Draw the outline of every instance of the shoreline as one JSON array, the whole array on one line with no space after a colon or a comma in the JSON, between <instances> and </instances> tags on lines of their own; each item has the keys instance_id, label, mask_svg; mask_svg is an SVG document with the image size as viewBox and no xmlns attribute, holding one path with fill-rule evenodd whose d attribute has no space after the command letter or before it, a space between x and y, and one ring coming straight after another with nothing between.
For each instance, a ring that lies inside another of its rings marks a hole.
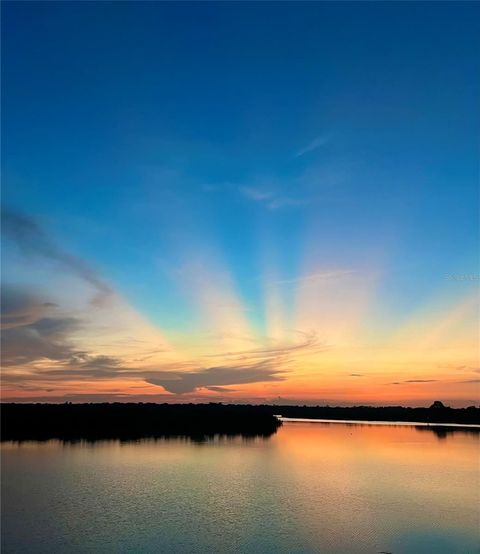
<instances>
[{"instance_id":1,"label":"shoreline","mask_svg":"<svg viewBox=\"0 0 480 554\"><path fill-rule=\"evenodd\" d=\"M144 438L181 436L200 437L219 435L229 436L240 435L248 437L273 435L283 423L339 423L351 425L413 426L417 428L448 432L464 429L475 433L480 432L480 409L475 407L461 409L433 406L429 408L375 407L362 406L346 408L342 407L325 407L231 404L212 403L204 404L106 403L74 404L10 404L0 404L1 418L1 440L90 439L94 440L116 438L128 440Z\"/></svg>"},{"instance_id":2,"label":"shoreline","mask_svg":"<svg viewBox=\"0 0 480 554\"><path fill-rule=\"evenodd\" d=\"M283 422L293 423L297 422L316 423L330 423L362 425L400 426L445 427L457 428L478 429L480 433L480 424L456 423L428 422L402 421L367 420L341 419L306 418L284 417L280 415L275 415L279 420Z\"/></svg>"}]
</instances>

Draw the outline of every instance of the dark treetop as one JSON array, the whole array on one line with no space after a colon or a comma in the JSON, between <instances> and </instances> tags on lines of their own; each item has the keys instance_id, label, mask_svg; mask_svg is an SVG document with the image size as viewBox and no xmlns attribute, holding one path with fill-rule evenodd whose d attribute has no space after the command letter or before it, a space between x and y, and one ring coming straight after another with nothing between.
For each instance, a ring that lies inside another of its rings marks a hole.
<instances>
[{"instance_id":1,"label":"dark treetop","mask_svg":"<svg viewBox=\"0 0 480 554\"><path fill-rule=\"evenodd\" d=\"M373 421L387 421L410 422L470 424L480 424L480 408L472 407L456 409L444 406L440 401L436 401L428 408L414 408L397 406L387 407L358 406L352 407L306 406L294 406L290 405L270 407L271 412L289 418L329 419L342 420Z\"/></svg>"},{"instance_id":2,"label":"dark treetop","mask_svg":"<svg viewBox=\"0 0 480 554\"><path fill-rule=\"evenodd\" d=\"M84 439L91 440L117 438L126 440L153 437L182 436L199 437L218 435L269 436L281 425L280 421L262 407L241 405L201 404L108 403L89 404L1 404L1 420L2 440L26 440L30 439L45 440L54 438L67 440Z\"/></svg>"},{"instance_id":3,"label":"dark treetop","mask_svg":"<svg viewBox=\"0 0 480 554\"><path fill-rule=\"evenodd\" d=\"M2 440L27 440L32 439L45 440L54 438L68 440L85 439L89 440L118 438L126 440L153 437L186 436L199 438L217 435L268 436L274 433L281 424L275 415L291 418L301 418L361 421L384 421L442 423L454 423L466 425L480 424L480 408L455 409L443 406L439 401L428 408L382 407L359 406L355 407L246 405L200 404L109 403L73 404L22 404L6 403L1 405L1 422Z\"/></svg>"}]
</instances>

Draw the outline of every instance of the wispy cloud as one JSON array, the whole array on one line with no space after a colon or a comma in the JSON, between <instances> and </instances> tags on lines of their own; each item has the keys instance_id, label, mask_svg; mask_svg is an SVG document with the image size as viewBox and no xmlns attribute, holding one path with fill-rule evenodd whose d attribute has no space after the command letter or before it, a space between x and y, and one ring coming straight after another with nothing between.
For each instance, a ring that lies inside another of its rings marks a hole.
<instances>
[{"instance_id":1,"label":"wispy cloud","mask_svg":"<svg viewBox=\"0 0 480 554\"><path fill-rule=\"evenodd\" d=\"M1 221L2 233L16 244L21 251L28 257L41 257L57 264L64 270L73 274L93 287L96 293L92 303L100 306L112 293L111 289L97 274L92 268L81 259L64 251L55 243L41 226L32 218L2 206L1 215Z\"/></svg>"},{"instance_id":2,"label":"wispy cloud","mask_svg":"<svg viewBox=\"0 0 480 554\"><path fill-rule=\"evenodd\" d=\"M4 367L27 363L42 359L59 360L69 359L76 351L69 337L74 330L78 329L80 322L77 318L61 316L55 313L56 304L44 301L29 292L13 286L2 285L2 331L1 335L2 355L2 363Z\"/></svg>"},{"instance_id":3,"label":"wispy cloud","mask_svg":"<svg viewBox=\"0 0 480 554\"><path fill-rule=\"evenodd\" d=\"M274 172L263 174L254 174L247 180L228 187L240 194L246 199L259 204L270 210L308 205L322 201L338 200L342 198L339 185L349 179L349 173L345 164L318 162L305 164L307 165L287 174ZM326 139L319 138L297 154L302 156L326 143Z\"/></svg>"},{"instance_id":4,"label":"wispy cloud","mask_svg":"<svg viewBox=\"0 0 480 554\"><path fill-rule=\"evenodd\" d=\"M439 380L433 379L413 379L404 381L406 383L429 383L436 382Z\"/></svg>"},{"instance_id":5,"label":"wispy cloud","mask_svg":"<svg viewBox=\"0 0 480 554\"><path fill-rule=\"evenodd\" d=\"M429 383L438 382L438 380L436 379L410 379L412 380L407 380L399 382L400 381L393 382L388 384L396 385L405 384L403 383L413 384L418 383L416 384Z\"/></svg>"},{"instance_id":6,"label":"wispy cloud","mask_svg":"<svg viewBox=\"0 0 480 554\"><path fill-rule=\"evenodd\" d=\"M252 200L260 202L266 201L270 201L275 196L272 192L253 187L241 186L240 190L246 197Z\"/></svg>"},{"instance_id":7,"label":"wispy cloud","mask_svg":"<svg viewBox=\"0 0 480 554\"><path fill-rule=\"evenodd\" d=\"M307 275L286 279L275 280L267 283L267 286L287 285L292 284L305 285L317 283L323 281L329 281L353 275L357 273L355 270L347 269L335 269L331 270L327 270L315 272Z\"/></svg>"},{"instance_id":8,"label":"wispy cloud","mask_svg":"<svg viewBox=\"0 0 480 554\"><path fill-rule=\"evenodd\" d=\"M448 364L439 364L436 366L440 369L463 371L471 369L470 367L466 365Z\"/></svg>"},{"instance_id":9,"label":"wispy cloud","mask_svg":"<svg viewBox=\"0 0 480 554\"><path fill-rule=\"evenodd\" d=\"M235 392L238 390L224 387L216 386L210 386L205 388L213 392L222 393L228 393Z\"/></svg>"},{"instance_id":10,"label":"wispy cloud","mask_svg":"<svg viewBox=\"0 0 480 554\"><path fill-rule=\"evenodd\" d=\"M270 210L274 210L286 207L299 206L306 203L306 199L282 194L282 193L272 190L265 189L260 187L248 186L243 186L238 190L248 199L260 203Z\"/></svg>"},{"instance_id":11,"label":"wispy cloud","mask_svg":"<svg viewBox=\"0 0 480 554\"><path fill-rule=\"evenodd\" d=\"M291 353L305 351L310 353L324 351L329 346L319 339L316 332L312 331L309 332L296 332L300 337L300 341L291 343L274 342L272 346L235 351L209 355L208 358L223 357L234 357L243 360L247 357L258 357L275 358L275 361L279 362L281 356L283 362Z\"/></svg>"},{"instance_id":12,"label":"wispy cloud","mask_svg":"<svg viewBox=\"0 0 480 554\"><path fill-rule=\"evenodd\" d=\"M314 151L327 144L329 141L328 137L320 135L316 137L311 141L307 144L298 150L294 155L295 159L296 158L303 156Z\"/></svg>"}]
</instances>

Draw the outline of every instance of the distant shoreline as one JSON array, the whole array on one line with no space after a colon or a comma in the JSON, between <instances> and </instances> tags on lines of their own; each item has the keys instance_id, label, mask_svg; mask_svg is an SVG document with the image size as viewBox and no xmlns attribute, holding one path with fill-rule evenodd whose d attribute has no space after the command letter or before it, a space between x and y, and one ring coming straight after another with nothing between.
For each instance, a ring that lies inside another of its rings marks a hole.
<instances>
[{"instance_id":1,"label":"distant shoreline","mask_svg":"<svg viewBox=\"0 0 480 554\"><path fill-rule=\"evenodd\" d=\"M254 437L259 436L268 437L275 433L284 421L295 422L308 421L313 422L359 424L431 426L457 428L470 428L473 432L480 427L480 409L475 407L455 409L438 404L428 408L378 407L361 406L357 407L247 405L214 403L204 404L170 404L138 403L42 404L5 403L0 405L1 415L1 440L41 440L56 439L75 440L79 439L94 440L116 438L123 440L134 440L142 438L185 436L198 438L217 435Z\"/></svg>"},{"instance_id":2,"label":"distant shoreline","mask_svg":"<svg viewBox=\"0 0 480 554\"><path fill-rule=\"evenodd\" d=\"M334 421L355 422L410 423L416 425L423 424L460 425L465 426L480 425L480 408L475 407L463 408L449 408L438 402L429 407L416 407L416 408L397 406L378 407L368 406L341 407L321 406L304 406L278 405L270 408L275 415L280 414L283 418L294 419L329 420Z\"/></svg>"},{"instance_id":3,"label":"distant shoreline","mask_svg":"<svg viewBox=\"0 0 480 554\"><path fill-rule=\"evenodd\" d=\"M393 426L436 427L442 427L478 429L480 433L480 424L454 423L415 422L411 421L383 421L361 420L322 419L316 418L287 418L280 415L278 417L281 422L299 422L322 423L335 423L342 424L365 425Z\"/></svg>"}]
</instances>

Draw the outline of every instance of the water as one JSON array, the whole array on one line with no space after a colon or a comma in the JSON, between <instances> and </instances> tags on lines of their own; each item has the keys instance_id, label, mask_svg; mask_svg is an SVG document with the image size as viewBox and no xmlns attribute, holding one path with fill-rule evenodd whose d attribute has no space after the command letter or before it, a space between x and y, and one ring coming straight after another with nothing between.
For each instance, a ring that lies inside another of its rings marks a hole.
<instances>
[{"instance_id":1,"label":"water","mask_svg":"<svg viewBox=\"0 0 480 554\"><path fill-rule=\"evenodd\" d=\"M12 553L259 553L301 553L346 554L390 552L394 554L475 554L479 552L478 524L480 515L479 436L456 430L446 434L440 430L402 426L353 425L334 423L286 422L276 435L266 440L217 440L201 443L178 439L128 443L110 442L66 444L58 442L2 444L2 517L3 553Z\"/></svg>"}]
</instances>

